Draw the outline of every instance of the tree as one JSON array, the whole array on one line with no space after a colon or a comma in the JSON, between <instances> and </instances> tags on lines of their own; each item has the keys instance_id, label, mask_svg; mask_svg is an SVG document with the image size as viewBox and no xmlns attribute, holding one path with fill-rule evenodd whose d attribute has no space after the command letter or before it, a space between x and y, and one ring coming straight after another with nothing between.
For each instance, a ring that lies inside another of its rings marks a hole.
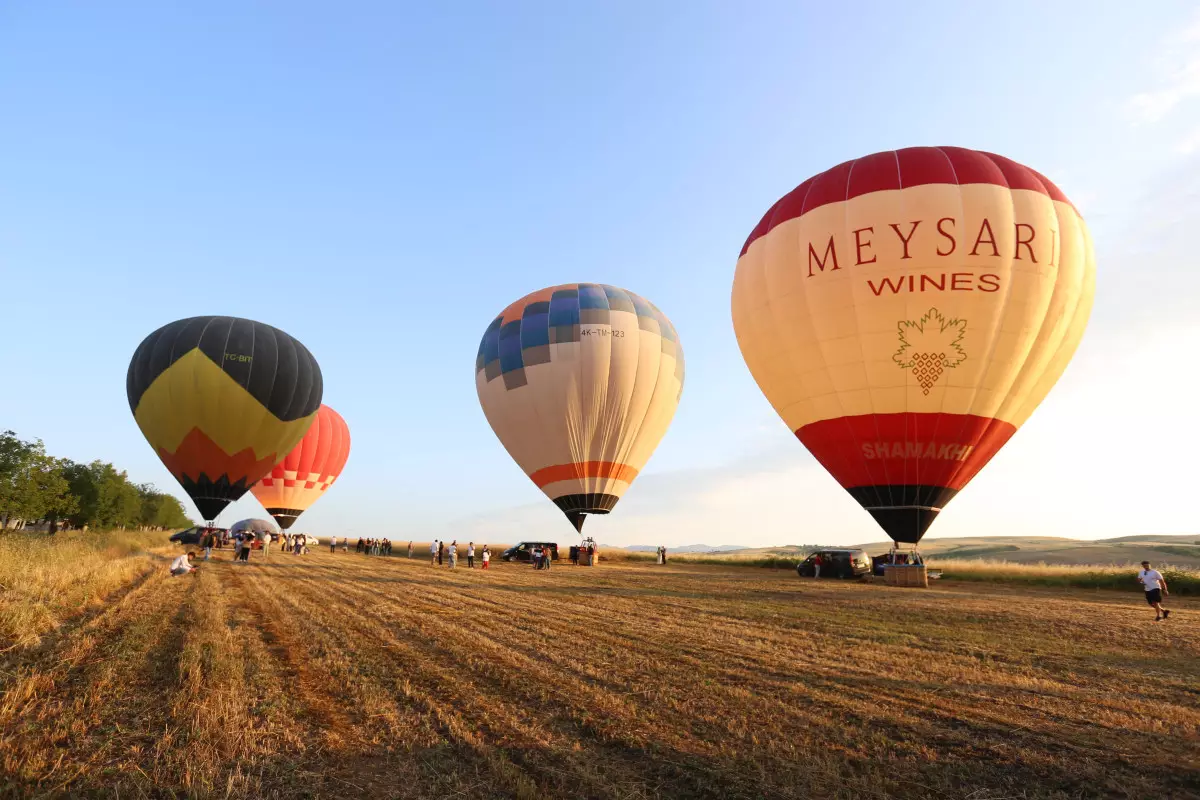
<instances>
[{"instance_id":1,"label":"tree","mask_svg":"<svg viewBox=\"0 0 1200 800\"><path fill-rule=\"evenodd\" d=\"M144 527L170 528L189 527L193 524L186 514L180 501L172 495L158 492L152 484L142 484L137 487L141 501L141 507L138 520L139 524Z\"/></svg>"},{"instance_id":2,"label":"tree","mask_svg":"<svg viewBox=\"0 0 1200 800\"><path fill-rule=\"evenodd\" d=\"M11 524L57 516L70 512L75 504L64 475L64 462L46 455L43 443L39 440L28 442L18 439L13 431L4 431L0 437L0 527L7 527Z\"/></svg>"}]
</instances>

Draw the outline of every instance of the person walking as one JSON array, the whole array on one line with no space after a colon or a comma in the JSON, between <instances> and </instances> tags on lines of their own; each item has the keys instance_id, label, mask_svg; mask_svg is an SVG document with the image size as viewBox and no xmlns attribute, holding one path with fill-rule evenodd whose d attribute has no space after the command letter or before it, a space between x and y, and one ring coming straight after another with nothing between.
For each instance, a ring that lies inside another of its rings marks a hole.
<instances>
[{"instance_id":1,"label":"person walking","mask_svg":"<svg viewBox=\"0 0 1200 800\"><path fill-rule=\"evenodd\" d=\"M338 537L335 535L330 537L330 553L335 554L338 541Z\"/></svg>"},{"instance_id":2,"label":"person walking","mask_svg":"<svg viewBox=\"0 0 1200 800\"><path fill-rule=\"evenodd\" d=\"M467 552L468 569L469 568L473 569L474 564L475 552L475 548L473 542L469 542Z\"/></svg>"},{"instance_id":3,"label":"person walking","mask_svg":"<svg viewBox=\"0 0 1200 800\"><path fill-rule=\"evenodd\" d=\"M1152 568L1149 561L1140 562L1143 568L1138 574L1138 582L1143 586L1147 603L1156 610L1155 622L1168 618L1171 612L1162 606L1163 596L1169 594L1167 584L1160 572Z\"/></svg>"},{"instance_id":4,"label":"person walking","mask_svg":"<svg viewBox=\"0 0 1200 800\"><path fill-rule=\"evenodd\" d=\"M445 549L445 545L443 541L438 541L437 546L437 562L438 566L443 565L443 561Z\"/></svg>"},{"instance_id":5,"label":"person walking","mask_svg":"<svg viewBox=\"0 0 1200 800\"><path fill-rule=\"evenodd\" d=\"M452 570L456 568L457 556L457 549L456 540L453 540L448 548L449 566Z\"/></svg>"},{"instance_id":6,"label":"person walking","mask_svg":"<svg viewBox=\"0 0 1200 800\"><path fill-rule=\"evenodd\" d=\"M487 545L485 544L482 551L482 561L481 570L487 570L490 562L491 554L489 549Z\"/></svg>"},{"instance_id":7,"label":"person walking","mask_svg":"<svg viewBox=\"0 0 1200 800\"><path fill-rule=\"evenodd\" d=\"M430 548L431 560L431 565L437 565L438 543L436 539L431 542Z\"/></svg>"}]
</instances>

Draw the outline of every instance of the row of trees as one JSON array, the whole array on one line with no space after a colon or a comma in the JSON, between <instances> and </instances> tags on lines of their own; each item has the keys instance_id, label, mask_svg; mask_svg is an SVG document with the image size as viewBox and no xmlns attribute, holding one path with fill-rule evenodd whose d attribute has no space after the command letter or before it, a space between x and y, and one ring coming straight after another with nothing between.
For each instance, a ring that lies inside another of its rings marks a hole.
<instances>
[{"instance_id":1,"label":"row of trees","mask_svg":"<svg viewBox=\"0 0 1200 800\"><path fill-rule=\"evenodd\" d=\"M98 460L85 464L48 455L41 440L24 441L12 431L4 431L0 436L0 529L19 528L34 522L45 522L52 531L64 525L107 529L134 527L173 528L186 527L192 524L178 499L171 495L158 492L152 484L133 484L126 474L109 463Z\"/></svg>"}]
</instances>

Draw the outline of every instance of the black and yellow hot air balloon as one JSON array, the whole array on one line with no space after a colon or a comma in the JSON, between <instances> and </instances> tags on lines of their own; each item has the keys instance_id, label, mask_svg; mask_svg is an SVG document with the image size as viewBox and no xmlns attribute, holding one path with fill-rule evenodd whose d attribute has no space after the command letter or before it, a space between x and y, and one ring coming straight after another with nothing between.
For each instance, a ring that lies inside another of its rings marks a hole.
<instances>
[{"instance_id":1,"label":"black and yellow hot air balloon","mask_svg":"<svg viewBox=\"0 0 1200 800\"><path fill-rule=\"evenodd\" d=\"M158 329L139 344L127 372L127 396L136 421L148 441L194 502L205 520L212 520L231 502L240 498L303 438L317 415L322 397L322 375L315 359L302 343L272 326L236 317L206 316L177 320Z\"/></svg>"}]
</instances>

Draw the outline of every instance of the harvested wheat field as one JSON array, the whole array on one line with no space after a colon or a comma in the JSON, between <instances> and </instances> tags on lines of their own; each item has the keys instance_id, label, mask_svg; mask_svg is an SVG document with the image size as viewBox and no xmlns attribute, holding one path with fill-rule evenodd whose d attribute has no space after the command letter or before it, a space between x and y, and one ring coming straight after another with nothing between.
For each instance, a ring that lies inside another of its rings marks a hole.
<instances>
[{"instance_id":1,"label":"harvested wheat field","mask_svg":"<svg viewBox=\"0 0 1200 800\"><path fill-rule=\"evenodd\" d=\"M112 563L75 595L67 581L52 592L5 585L8 649L0 658L0 753L7 796L233 797L956 798L1200 797L1200 602L1175 599L1176 618L1158 625L1137 594L947 584L925 591L799 579L787 571L715 566L616 564L583 569L562 563L546 574L522 565L493 564L491 571L433 568L426 560L318 552L233 565L228 549L193 577L169 578L165 550L107 554ZM44 606L43 615L13 616L17 604Z\"/></svg>"}]
</instances>

